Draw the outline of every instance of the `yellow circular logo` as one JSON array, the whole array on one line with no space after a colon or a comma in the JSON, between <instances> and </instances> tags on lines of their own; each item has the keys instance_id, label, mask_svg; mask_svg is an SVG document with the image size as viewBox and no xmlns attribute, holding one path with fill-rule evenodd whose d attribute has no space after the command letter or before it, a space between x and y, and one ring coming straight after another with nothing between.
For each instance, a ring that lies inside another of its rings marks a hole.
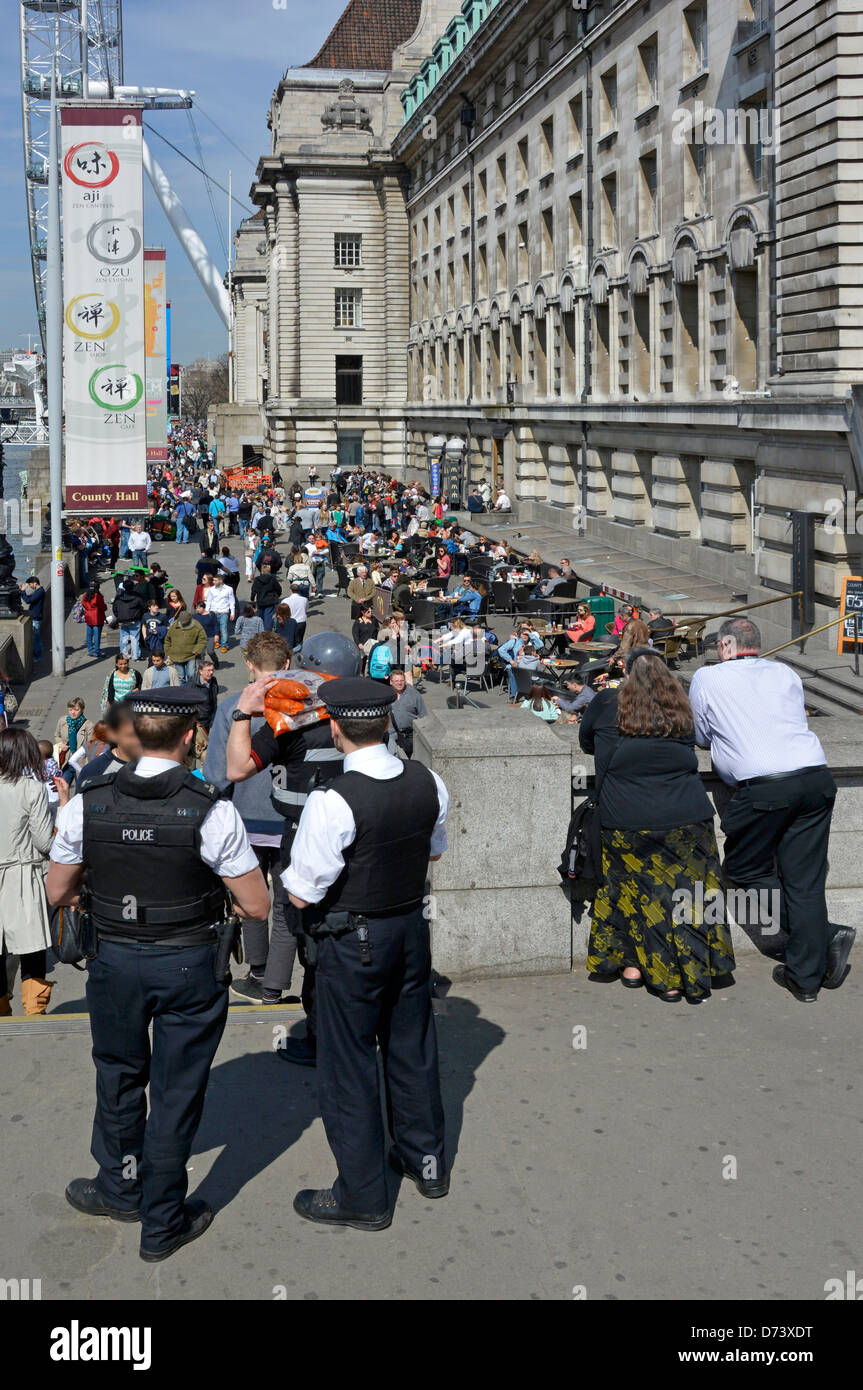
<instances>
[{"instance_id":1,"label":"yellow circular logo","mask_svg":"<svg viewBox=\"0 0 863 1390\"><path fill-rule=\"evenodd\" d=\"M92 341L103 340L109 337L116 329L120 321L120 313L115 303L97 293L86 293L78 296L70 301L65 312L65 321L69 329L78 337Z\"/></svg>"}]
</instances>

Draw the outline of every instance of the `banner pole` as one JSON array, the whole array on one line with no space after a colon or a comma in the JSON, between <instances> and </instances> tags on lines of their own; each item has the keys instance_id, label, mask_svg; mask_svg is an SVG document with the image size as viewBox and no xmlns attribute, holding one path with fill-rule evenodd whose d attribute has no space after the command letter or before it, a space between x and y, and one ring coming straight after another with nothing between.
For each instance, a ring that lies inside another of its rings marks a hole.
<instances>
[{"instance_id":1,"label":"banner pole","mask_svg":"<svg viewBox=\"0 0 863 1390\"><path fill-rule=\"evenodd\" d=\"M52 674L61 680L65 675L65 600L62 552L62 506L63 400L61 245L60 236L60 191L57 128L57 76L55 59L52 65L49 146L49 171L47 235L46 320L50 494L51 575L50 593Z\"/></svg>"}]
</instances>

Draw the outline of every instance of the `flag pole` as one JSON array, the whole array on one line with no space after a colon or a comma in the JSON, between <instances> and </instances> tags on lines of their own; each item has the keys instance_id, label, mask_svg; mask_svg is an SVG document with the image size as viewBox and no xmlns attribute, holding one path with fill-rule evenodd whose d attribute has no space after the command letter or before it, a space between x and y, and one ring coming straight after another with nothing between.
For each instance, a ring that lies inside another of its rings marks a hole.
<instances>
[{"instance_id":1,"label":"flag pole","mask_svg":"<svg viewBox=\"0 0 863 1390\"><path fill-rule=\"evenodd\" d=\"M57 128L57 71L55 59L52 64L49 145L48 213L47 219L46 338L49 446L51 566L50 600L52 673L56 679L65 677L65 593L62 551L63 364L62 359L62 296L60 218L60 185Z\"/></svg>"}]
</instances>

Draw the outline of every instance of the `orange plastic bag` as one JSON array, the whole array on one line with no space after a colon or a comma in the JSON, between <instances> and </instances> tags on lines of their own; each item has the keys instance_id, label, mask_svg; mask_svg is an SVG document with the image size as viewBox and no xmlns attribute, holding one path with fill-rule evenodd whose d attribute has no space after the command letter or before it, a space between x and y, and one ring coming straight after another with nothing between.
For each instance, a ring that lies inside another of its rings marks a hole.
<instances>
[{"instance_id":1,"label":"orange plastic bag","mask_svg":"<svg viewBox=\"0 0 863 1390\"><path fill-rule=\"evenodd\" d=\"M320 683L338 678L324 673L301 670L286 672L278 677L278 683L268 690L264 703L264 717L275 735L297 730L330 717L318 693Z\"/></svg>"}]
</instances>

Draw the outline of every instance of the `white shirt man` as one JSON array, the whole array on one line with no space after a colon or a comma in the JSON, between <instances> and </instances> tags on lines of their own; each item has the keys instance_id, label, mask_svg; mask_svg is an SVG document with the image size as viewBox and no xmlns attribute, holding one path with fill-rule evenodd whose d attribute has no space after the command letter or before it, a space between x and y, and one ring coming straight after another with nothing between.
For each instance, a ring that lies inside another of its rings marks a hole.
<instances>
[{"instance_id":1,"label":"white shirt man","mask_svg":"<svg viewBox=\"0 0 863 1390\"><path fill-rule=\"evenodd\" d=\"M212 585L205 592L205 607L207 612L217 613L228 613L233 620L235 612L235 598L233 588L225 584L222 576L217 574Z\"/></svg>"},{"instance_id":2,"label":"white shirt man","mask_svg":"<svg viewBox=\"0 0 863 1390\"><path fill-rule=\"evenodd\" d=\"M500 489L493 510L511 512L511 501L503 489Z\"/></svg>"},{"instance_id":3,"label":"white shirt man","mask_svg":"<svg viewBox=\"0 0 863 1390\"><path fill-rule=\"evenodd\" d=\"M133 556L138 555L145 556L148 552L151 545L151 538L149 534L143 530L141 522L136 524L128 539L128 549Z\"/></svg>"},{"instance_id":4,"label":"white shirt man","mask_svg":"<svg viewBox=\"0 0 863 1390\"><path fill-rule=\"evenodd\" d=\"M307 618L307 613L308 601L306 597L292 589L290 596L286 600L291 616L298 625L306 623Z\"/></svg>"},{"instance_id":5,"label":"white shirt man","mask_svg":"<svg viewBox=\"0 0 863 1390\"><path fill-rule=\"evenodd\" d=\"M825 889L830 826L836 790L819 738L809 729L801 678L785 664L760 658L761 640L757 625L745 617L726 620L719 629L718 665L695 672L689 689L697 743L710 749L715 770L734 791L721 814L725 839L724 875L727 882L744 888L745 905L736 894L735 918L740 926L757 929L765 938L764 949L783 961L773 970L773 980L800 1002L816 1002L820 988L837 989L844 980L855 931L829 922ZM781 931L786 942L780 956Z\"/></svg>"}]
</instances>

